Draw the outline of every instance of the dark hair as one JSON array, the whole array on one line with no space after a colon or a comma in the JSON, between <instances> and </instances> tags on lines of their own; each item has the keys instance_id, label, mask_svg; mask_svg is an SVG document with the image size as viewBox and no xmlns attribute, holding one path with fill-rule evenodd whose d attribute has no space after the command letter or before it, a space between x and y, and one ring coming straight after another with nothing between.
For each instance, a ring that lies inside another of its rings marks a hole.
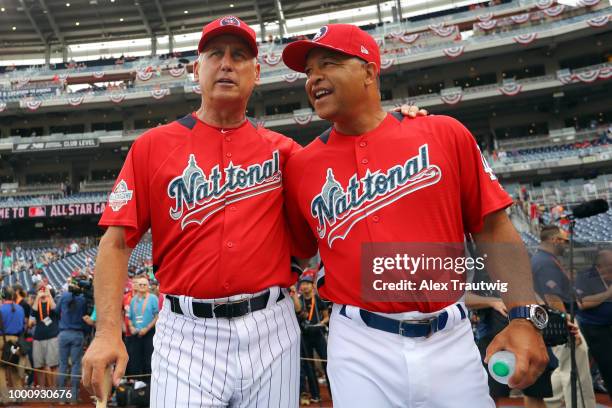
<instances>
[{"instance_id":1,"label":"dark hair","mask_svg":"<svg viewBox=\"0 0 612 408\"><path fill-rule=\"evenodd\" d=\"M545 225L541 227L540 235L540 239L543 243L550 240L559 234L560 230L561 231L559 227L555 225Z\"/></svg>"}]
</instances>

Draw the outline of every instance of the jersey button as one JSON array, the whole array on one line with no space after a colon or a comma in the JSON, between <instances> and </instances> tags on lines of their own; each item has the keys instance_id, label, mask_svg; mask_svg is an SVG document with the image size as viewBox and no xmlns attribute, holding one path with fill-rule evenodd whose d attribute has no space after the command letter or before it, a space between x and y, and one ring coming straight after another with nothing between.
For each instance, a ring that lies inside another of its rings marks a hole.
<instances>
[{"instance_id":1,"label":"jersey button","mask_svg":"<svg viewBox=\"0 0 612 408\"><path fill-rule=\"evenodd\" d=\"M359 143L359 146L363 148L367 146L367 142L363 141Z\"/></svg>"},{"instance_id":2,"label":"jersey button","mask_svg":"<svg viewBox=\"0 0 612 408\"><path fill-rule=\"evenodd\" d=\"M233 242L229 241L228 241L226 245L227 245L228 248L232 248L234 246Z\"/></svg>"},{"instance_id":3,"label":"jersey button","mask_svg":"<svg viewBox=\"0 0 612 408\"><path fill-rule=\"evenodd\" d=\"M231 137L230 136L226 136L225 139L226 142L231 142Z\"/></svg>"},{"instance_id":4,"label":"jersey button","mask_svg":"<svg viewBox=\"0 0 612 408\"><path fill-rule=\"evenodd\" d=\"M379 222L380 219L378 215L374 215L372 218L373 222L377 222L375 223Z\"/></svg>"},{"instance_id":5,"label":"jersey button","mask_svg":"<svg viewBox=\"0 0 612 408\"><path fill-rule=\"evenodd\" d=\"M369 162L367 158L365 158L361 160L361 163L364 164L368 164L368 162Z\"/></svg>"},{"instance_id":6,"label":"jersey button","mask_svg":"<svg viewBox=\"0 0 612 408\"><path fill-rule=\"evenodd\" d=\"M230 211L235 212L236 211L236 207L235 206L231 206L230 209Z\"/></svg>"},{"instance_id":7,"label":"jersey button","mask_svg":"<svg viewBox=\"0 0 612 408\"><path fill-rule=\"evenodd\" d=\"M229 289L230 285L228 282L225 282L223 286L224 286L225 289Z\"/></svg>"},{"instance_id":8,"label":"jersey button","mask_svg":"<svg viewBox=\"0 0 612 408\"><path fill-rule=\"evenodd\" d=\"M229 153L226 153L226 155L228 158L232 157L232 153L231 152L227 152Z\"/></svg>"}]
</instances>

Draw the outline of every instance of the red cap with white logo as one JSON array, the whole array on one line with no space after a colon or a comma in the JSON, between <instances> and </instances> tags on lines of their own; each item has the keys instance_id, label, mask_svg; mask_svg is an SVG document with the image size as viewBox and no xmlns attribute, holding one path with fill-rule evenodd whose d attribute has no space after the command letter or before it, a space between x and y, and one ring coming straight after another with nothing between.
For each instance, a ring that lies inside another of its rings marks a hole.
<instances>
[{"instance_id":1,"label":"red cap with white logo","mask_svg":"<svg viewBox=\"0 0 612 408\"><path fill-rule=\"evenodd\" d=\"M350 24L330 24L320 28L317 34L310 40L302 40L291 43L286 46L283 52L282 57L285 65L294 70L300 72L304 72L308 53L313 49L319 47L328 49L359 58L367 62L373 62L377 67L377 71L380 72L380 54L378 45L373 37L358 27Z\"/></svg>"},{"instance_id":2,"label":"red cap with white logo","mask_svg":"<svg viewBox=\"0 0 612 408\"><path fill-rule=\"evenodd\" d=\"M219 18L203 27L202 35L198 47L198 52L201 53L206 43L213 38L220 35L227 34L239 36L241 38L248 44L256 57L258 53L258 49L256 41L256 34L254 30L242 20L234 16L226 16Z\"/></svg>"}]
</instances>

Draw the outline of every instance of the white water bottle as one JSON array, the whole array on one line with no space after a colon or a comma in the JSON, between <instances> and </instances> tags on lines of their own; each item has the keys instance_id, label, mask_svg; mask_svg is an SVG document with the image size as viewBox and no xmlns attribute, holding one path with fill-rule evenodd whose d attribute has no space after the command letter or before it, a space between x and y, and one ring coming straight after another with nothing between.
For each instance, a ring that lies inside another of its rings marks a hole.
<instances>
[{"instance_id":1,"label":"white water bottle","mask_svg":"<svg viewBox=\"0 0 612 408\"><path fill-rule=\"evenodd\" d=\"M514 373L516 361L515 354L509 351L503 350L493 354L489 360L488 365L488 369L491 376L498 382L502 384L508 384L509 379Z\"/></svg>"}]
</instances>

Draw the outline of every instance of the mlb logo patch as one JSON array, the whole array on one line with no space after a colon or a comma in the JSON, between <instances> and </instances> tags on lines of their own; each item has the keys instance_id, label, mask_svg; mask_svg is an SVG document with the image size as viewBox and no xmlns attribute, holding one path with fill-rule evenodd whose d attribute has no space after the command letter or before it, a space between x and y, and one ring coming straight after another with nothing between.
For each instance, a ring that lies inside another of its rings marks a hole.
<instances>
[{"instance_id":1,"label":"mlb logo patch","mask_svg":"<svg viewBox=\"0 0 612 408\"><path fill-rule=\"evenodd\" d=\"M232 16L229 16L224 18L220 21L220 25L223 26L232 25L236 26L240 26L240 22L237 18Z\"/></svg>"},{"instance_id":2,"label":"mlb logo patch","mask_svg":"<svg viewBox=\"0 0 612 408\"><path fill-rule=\"evenodd\" d=\"M362 45L361 46L361 50L360 48L361 53L368 55L369 53L367 49Z\"/></svg>"}]
</instances>

